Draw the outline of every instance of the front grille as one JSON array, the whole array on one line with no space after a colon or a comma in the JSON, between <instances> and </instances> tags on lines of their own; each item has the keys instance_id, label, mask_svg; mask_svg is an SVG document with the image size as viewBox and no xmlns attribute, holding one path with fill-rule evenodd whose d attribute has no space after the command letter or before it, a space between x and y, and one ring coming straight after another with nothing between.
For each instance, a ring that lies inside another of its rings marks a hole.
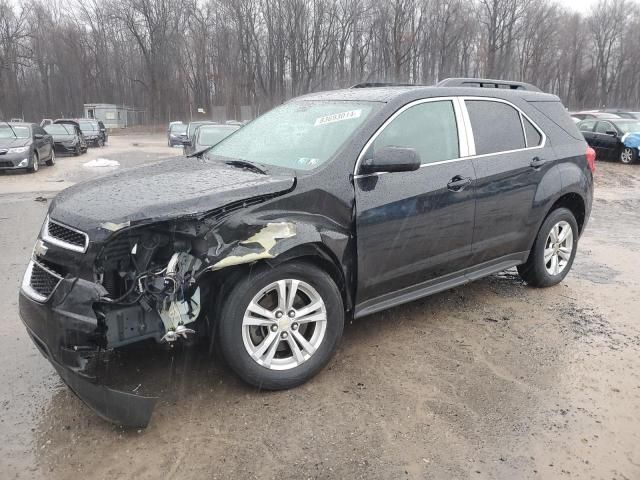
<instances>
[{"instance_id":1,"label":"front grille","mask_svg":"<svg viewBox=\"0 0 640 480\"><path fill-rule=\"evenodd\" d=\"M0 161L0 167L9 168L14 167L14 163L10 161Z\"/></svg>"},{"instance_id":2,"label":"front grille","mask_svg":"<svg viewBox=\"0 0 640 480\"><path fill-rule=\"evenodd\" d=\"M22 288L25 293L36 300L42 302L46 301L51 296L62 279L61 276L38 263L32 260L28 265L23 282Z\"/></svg>"},{"instance_id":3,"label":"front grille","mask_svg":"<svg viewBox=\"0 0 640 480\"><path fill-rule=\"evenodd\" d=\"M47 218L44 234L44 239L61 247L80 252L85 252L88 245L88 236L84 233L51 220Z\"/></svg>"}]
</instances>

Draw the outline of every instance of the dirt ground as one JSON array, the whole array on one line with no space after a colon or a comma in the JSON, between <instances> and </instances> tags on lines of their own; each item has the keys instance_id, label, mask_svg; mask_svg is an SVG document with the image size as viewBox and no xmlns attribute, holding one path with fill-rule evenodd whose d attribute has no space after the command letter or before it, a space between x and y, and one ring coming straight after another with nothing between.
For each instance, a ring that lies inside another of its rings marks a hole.
<instances>
[{"instance_id":1,"label":"dirt ground","mask_svg":"<svg viewBox=\"0 0 640 480\"><path fill-rule=\"evenodd\" d=\"M49 202L33 201L38 195L51 199L57 190L98 173L82 166L88 159L102 157L132 165L180 153L165 146L164 136L112 137L110 146L79 158L59 158L58 164L32 175L0 175L0 346L4 377L0 384L0 478L116 478L405 479L640 479L640 280L640 167L598 162L596 197L593 212L571 273L561 285L543 290L526 287L512 270L349 324L336 357L316 378L295 390L273 393L256 391L244 385L224 366L199 349L170 351L139 349L122 356L133 377L144 375L143 391L162 394L151 422L146 430L121 430L99 419L68 390L28 338L17 315L18 286Z\"/></svg>"}]
</instances>

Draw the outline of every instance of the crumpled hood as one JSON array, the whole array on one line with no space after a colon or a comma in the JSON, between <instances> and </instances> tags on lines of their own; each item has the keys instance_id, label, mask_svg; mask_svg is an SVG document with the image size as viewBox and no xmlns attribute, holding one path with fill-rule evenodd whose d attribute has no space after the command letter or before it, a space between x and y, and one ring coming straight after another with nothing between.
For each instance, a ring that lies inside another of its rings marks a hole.
<instances>
[{"instance_id":1,"label":"crumpled hood","mask_svg":"<svg viewBox=\"0 0 640 480\"><path fill-rule=\"evenodd\" d=\"M25 146L29 144L30 140L29 138L2 138L0 141L0 149L7 149L17 147Z\"/></svg>"},{"instance_id":2,"label":"crumpled hood","mask_svg":"<svg viewBox=\"0 0 640 480\"><path fill-rule=\"evenodd\" d=\"M130 169L124 169L114 174L75 185L61 192L52 202L49 212L52 219L87 232L92 237L96 230L114 231L132 224L149 221L166 220L190 214L201 214L242 200L289 191L295 184L295 177L291 175L265 175L227 165L222 162L180 157Z\"/></svg>"}]
</instances>

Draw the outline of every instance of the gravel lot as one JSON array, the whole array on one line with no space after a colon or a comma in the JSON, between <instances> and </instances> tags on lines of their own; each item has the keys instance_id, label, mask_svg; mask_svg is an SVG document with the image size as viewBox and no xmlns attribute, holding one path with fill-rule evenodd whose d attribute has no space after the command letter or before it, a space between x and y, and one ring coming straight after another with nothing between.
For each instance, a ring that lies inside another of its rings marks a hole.
<instances>
[{"instance_id":1,"label":"gravel lot","mask_svg":"<svg viewBox=\"0 0 640 480\"><path fill-rule=\"evenodd\" d=\"M599 162L595 206L572 271L563 284L546 290L529 289L512 270L349 324L336 357L320 375L296 390L273 393L255 391L237 380L228 369L199 349L169 351L137 349L123 356L124 365L136 365L146 380L141 389L162 396L147 430L121 430L97 418L63 384L26 335L17 313L17 290L49 201L34 201L37 197L52 198L58 190L102 172L81 165L93 158L109 158L127 167L181 153L167 147L163 135L111 137L109 145L81 157L59 157L55 168L43 167L37 174L0 174L0 331L0 359L5 371L0 387L0 478L194 478L369 479L512 478L640 479L640 327L638 323L640 304L640 167Z\"/></svg>"}]
</instances>

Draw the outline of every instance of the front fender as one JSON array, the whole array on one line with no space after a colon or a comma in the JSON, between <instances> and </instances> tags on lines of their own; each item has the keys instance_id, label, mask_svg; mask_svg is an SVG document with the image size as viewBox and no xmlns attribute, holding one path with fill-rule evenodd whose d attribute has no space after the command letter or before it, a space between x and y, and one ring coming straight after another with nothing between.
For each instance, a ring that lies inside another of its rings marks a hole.
<instances>
[{"instance_id":1,"label":"front fender","mask_svg":"<svg viewBox=\"0 0 640 480\"><path fill-rule=\"evenodd\" d=\"M301 257L317 257L325 262L329 262L340 275L346 287L346 297L347 305L351 304L353 279L355 268L351 245L352 236L349 230L323 217L315 215L288 215L284 218L266 214L262 211L260 216L243 216L237 215L211 230L206 237L209 247L208 256L209 266L205 271L215 272L226 268L263 261L275 264Z\"/></svg>"}]
</instances>

